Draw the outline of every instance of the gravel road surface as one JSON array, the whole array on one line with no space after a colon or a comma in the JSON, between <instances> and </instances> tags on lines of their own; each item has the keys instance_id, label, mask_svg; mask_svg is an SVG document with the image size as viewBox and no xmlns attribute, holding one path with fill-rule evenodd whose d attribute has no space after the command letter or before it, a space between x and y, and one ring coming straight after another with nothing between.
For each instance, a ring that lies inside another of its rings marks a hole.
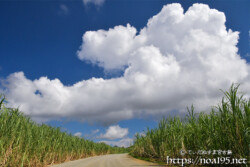
<instances>
[{"instance_id":1,"label":"gravel road surface","mask_svg":"<svg viewBox=\"0 0 250 167\"><path fill-rule=\"evenodd\" d=\"M86 158L84 159L72 161L61 164L50 166L53 167L160 167L162 165L159 165L136 159L131 157L127 154L112 154L108 155L100 156Z\"/></svg>"}]
</instances>

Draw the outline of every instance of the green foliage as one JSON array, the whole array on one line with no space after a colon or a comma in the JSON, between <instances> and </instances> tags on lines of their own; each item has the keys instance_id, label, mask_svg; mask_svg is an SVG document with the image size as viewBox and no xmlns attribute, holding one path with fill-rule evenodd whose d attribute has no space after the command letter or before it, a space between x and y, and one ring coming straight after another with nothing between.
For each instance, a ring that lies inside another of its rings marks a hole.
<instances>
[{"instance_id":1,"label":"green foliage","mask_svg":"<svg viewBox=\"0 0 250 167\"><path fill-rule=\"evenodd\" d=\"M117 153L126 152L126 148L112 147L103 143L97 143L74 136L73 136L61 131L60 128L54 128L44 124L40 125L37 124L27 117L22 114L18 109L6 108L4 104L6 100L0 95L0 166L12 167L13 166L32 166L37 167L42 166L46 166L50 164L59 163L71 160L78 159L90 156L107 154L112 153Z\"/></svg>"},{"instance_id":2,"label":"green foliage","mask_svg":"<svg viewBox=\"0 0 250 167\"><path fill-rule=\"evenodd\" d=\"M250 158L250 99L244 99L243 96L238 96L237 92L239 86L232 85L228 92L224 92L225 96L222 99L221 104L214 108L212 110L209 114L202 113L194 114L194 109L193 105L188 111L188 114L184 120L178 117L172 117L161 119L157 128L146 131L145 135L136 135L133 148L131 152L132 155L137 157L150 158L153 160L161 161L165 161L167 156L183 158L180 153L180 150L191 150L195 152L199 150L232 150L232 158ZM214 157L219 155L209 154L205 157ZM186 154L185 157L198 156L196 155L190 155Z\"/></svg>"}]
</instances>

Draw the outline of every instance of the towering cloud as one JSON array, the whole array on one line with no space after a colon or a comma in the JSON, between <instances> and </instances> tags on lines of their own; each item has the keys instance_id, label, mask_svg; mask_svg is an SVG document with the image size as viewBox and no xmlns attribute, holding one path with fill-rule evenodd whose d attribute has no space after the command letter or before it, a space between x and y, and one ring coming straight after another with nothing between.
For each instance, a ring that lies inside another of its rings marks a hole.
<instances>
[{"instance_id":1,"label":"towering cloud","mask_svg":"<svg viewBox=\"0 0 250 167\"><path fill-rule=\"evenodd\" d=\"M138 117L153 116L158 116L169 113L186 111L186 107L194 104L197 110L205 110L216 104L221 95L218 89L228 89L233 82L242 84L241 88L246 92L250 93L250 66L238 53L237 45L239 33L226 28L225 23L226 19L224 14L203 4L194 4L184 13L183 9L180 4L171 4L163 7L159 13L148 20L147 24L141 31L137 32L136 28L128 24L124 26L117 26L108 30L89 31L84 33L83 42L77 54L80 59L97 65L108 71L121 70L125 73L120 77L111 79L95 78L81 81L71 86L64 86L59 79L50 80L46 76L33 81L26 78L23 72L19 72L12 74L2 82L2 88L8 98L10 105L18 106L25 113L35 118L45 120L63 117L93 122L100 122L104 124L111 124L121 120Z\"/></svg>"}]
</instances>

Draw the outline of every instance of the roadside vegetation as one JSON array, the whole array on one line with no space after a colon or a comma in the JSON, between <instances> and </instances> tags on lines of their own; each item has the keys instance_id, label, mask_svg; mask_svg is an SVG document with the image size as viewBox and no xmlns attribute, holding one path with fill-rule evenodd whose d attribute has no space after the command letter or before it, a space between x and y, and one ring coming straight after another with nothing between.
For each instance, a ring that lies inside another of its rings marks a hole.
<instances>
[{"instance_id":1,"label":"roadside vegetation","mask_svg":"<svg viewBox=\"0 0 250 167\"><path fill-rule=\"evenodd\" d=\"M200 113L195 114L193 105L188 111L186 118L174 117L163 118L159 123L157 128L153 129L148 129L145 133L145 135L141 135L137 134L133 145L130 154L136 157L153 161L164 162L166 163L166 157L168 156L174 158L194 158L198 156L209 158L221 157L242 158L247 158L249 162L250 154L250 99L247 99L237 93L239 85L232 85L228 92L224 92L224 96L218 106L213 108L210 113ZM213 154L213 150L232 151L231 155L220 153ZM202 155L201 150L208 151ZM185 153L181 155L181 150ZM190 149L193 153L188 153Z\"/></svg>"},{"instance_id":2,"label":"roadside vegetation","mask_svg":"<svg viewBox=\"0 0 250 167\"><path fill-rule=\"evenodd\" d=\"M62 131L58 128L51 127L44 124L40 125L34 122L28 117L22 114L18 109L10 108L5 108L5 99L0 95L0 166L13 167L29 167L41 167L57 163L61 163L67 161L72 160L98 155L117 153L121 153L126 152L126 148L112 147L103 143L95 143L92 141L77 137Z\"/></svg>"}]
</instances>

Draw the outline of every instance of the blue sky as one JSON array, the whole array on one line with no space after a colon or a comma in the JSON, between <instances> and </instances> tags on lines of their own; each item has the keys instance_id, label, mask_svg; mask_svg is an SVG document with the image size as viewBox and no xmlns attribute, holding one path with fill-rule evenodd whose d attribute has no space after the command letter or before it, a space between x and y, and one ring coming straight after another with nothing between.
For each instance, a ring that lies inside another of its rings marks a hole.
<instances>
[{"instance_id":1,"label":"blue sky","mask_svg":"<svg viewBox=\"0 0 250 167\"><path fill-rule=\"evenodd\" d=\"M185 114L185 107L194 103L198 110L207 110L210 106L215 104L221 96L219 89L227 89L232 82L238 82L243 84L243 91L249 94L249 70L250 52L249 48L250 12L250 5L248 0L203 0L199 1L187 0L174 1L162 0L138 0L130 1L126 0L86 1L77 0L71 1L62 0L52 1L10 1L0 0L0 74L1 82L0 89L7 97L12 106L19 106L22 111L32 117L37 121L44 121L53 126L60 126L65 130L73 134L77 133L96 141L108 141L114 144L121 145L131 140L136 132L141 132L148 127L155 127L160 117L175 114ZM196 15L183 18L178 15L174 16L170 13L182 9ZM198 11L199 6L189 9L196 2L206 4L210 7L202 7L202 11ZM162 10L163 6L176 2L182 6L174 5ZM58 106L62 107L57 112L50 108ZM151 23L147 25L149 19L158 14ZM175 20L182 19L180 25L175 25ZM225 31L222 13L226 16ZM218 42L221 46L214 46L212 41ZM240 34L229 34L229 29ZM156 32L167 32L162 37ZM165 68L164 62L170 67ZM186 79L180 80L179 76ZM203 41L203 45L197 46ZM145 32L139 31L144 28ZM219 12L214 12L212 8Z\"/></svg>"}]
</instances>

